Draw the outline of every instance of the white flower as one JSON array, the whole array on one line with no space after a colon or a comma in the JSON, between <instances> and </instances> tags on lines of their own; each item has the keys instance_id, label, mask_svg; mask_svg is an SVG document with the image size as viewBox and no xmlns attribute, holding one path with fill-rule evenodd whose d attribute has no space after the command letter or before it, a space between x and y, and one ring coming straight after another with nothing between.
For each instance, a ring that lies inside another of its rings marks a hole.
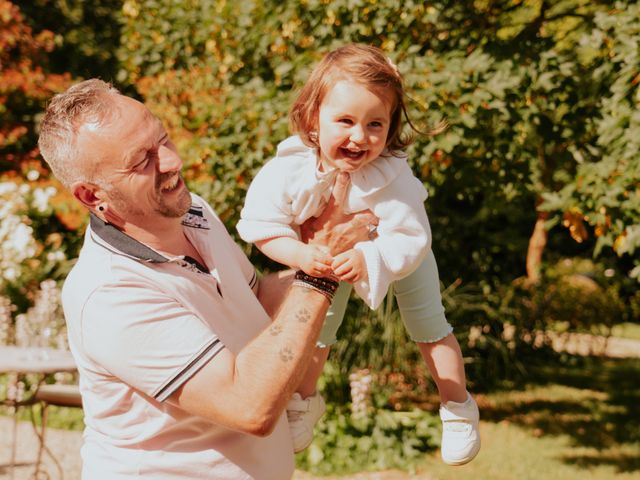
<instances>
[{"instance_id":1,"label":"white flower","mask_svg":"<svg viewBox=\"0 0 640 480\"><path fill-rule=\"evenodd\" d=\"M34 305L25 313L17 316L16 321L16 344L26 346L33 346L66 348L66 330L61 305L60 291L55 281L51 280L45 280L40 285L40 290L36 293Z\"/></svg>"},{"instance_id":2,"label":"white flower","mask_svg":"<svg viewBox=\"0 0 640 480\"><path fill-rule=\"evenodd\" d=\"M36 181L39 177L40 175L38 171L34 169L33 169L29 171L26 176L29 181Z\"/></svg>"},{"instance_id":3,"label":"white flower","mask_svg":"<svg viewBox=\"0 0 640 480\"><path fill-rule=\"evenodd\" d=\"M33 206L40 212L44 212L48 209L49 205L49 199L57 192L55 188L51 186L44 189L39 188L33 189Z\"/></svg>"},{"instance_id":4,"label":"white flower","mask_svg":"<svg viewBox=\"0 0 640 480\"><path fill-rule=\"evenodd\" d=\"M59 250L54 250L56 251L51 251L47 253L47 260L51 262L60 262L65 261L66 257L63 251Z\"/></svg>"},{"instance_id":5,"label":"white flower","mask_svg":"<svg viewBox=\"0 0 640 480\"><path fill-rule=\"evenodd\" d=\"M0 182L0 267L1 283L5 281L15 281L20 274L24 260L34 256L37 250L37 245L33 235L33 229L22 220L26 218L24 214L28 207L25 200L30 189L28 185L24 184L19 186L12 182Z\"/></svg>"},{"instance_id":6,"label":"white flower","mask_svg":"<svg viewBox=\"0 0 640 480\"><path fill-rule=\"evenodd\" d=\"M365 417L371 405L371 392L372 377L368 369L362 369L354 372L349 375L351 395L351 402L352 418L361 418Z\"/></svg>"}]
</instances>

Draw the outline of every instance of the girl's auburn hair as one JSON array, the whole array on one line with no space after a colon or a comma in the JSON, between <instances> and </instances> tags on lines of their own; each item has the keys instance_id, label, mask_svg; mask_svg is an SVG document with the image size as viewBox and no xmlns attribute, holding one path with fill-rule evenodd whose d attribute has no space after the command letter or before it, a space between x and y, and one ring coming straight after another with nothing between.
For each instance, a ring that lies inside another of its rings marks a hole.
<instances>
[{"instance_id":1,"label":"girl's auburn hair","mask_svg":"<svg viewBox=\"0 0 640 480\"><path fill-rule=\"evenodd\" d=\"M392 101L392 107L389 130L386 143L387 149L392 152L399 152L412 143L414 137L402 135L402 124L403 116L414 132L421 133L412 123L407 113L402 79L397 68L385 54L377 47L361 44L350 44L327 53L312 71L309 78L300 91L290 110L289 117L291 131L299 136L307 146L318 148L317 123L319 108L326 94L338 81L345 80L357 82L378 95L388 98ZM444 129L444 124L427 133L430 135L438 133Z\"/></svg>"}]
</instances>

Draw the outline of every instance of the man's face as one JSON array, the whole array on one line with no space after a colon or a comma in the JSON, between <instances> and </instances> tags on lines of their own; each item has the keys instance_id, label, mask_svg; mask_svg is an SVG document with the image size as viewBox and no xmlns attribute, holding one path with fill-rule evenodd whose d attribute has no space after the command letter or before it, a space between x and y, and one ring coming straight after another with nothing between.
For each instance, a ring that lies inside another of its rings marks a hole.
<instances>
[{"instance_id":1,"label":"man's face","mask_svg":"<svg viewBox=\"0 0 640 480\"><path fill-rule=\"evenodd\" d=\"M125 96L117 96L115 100L115 108L109 119L101 125L86 123L78 130L77 145L86 162L99 162L85 167L95 170L95 182L102 190L107 209L121 218L125 222L135 224L140 227L151 225L161 217L166 218L182 217L191 205L191 199L180 173L182 161L161 123L143 104Z\"/></svg>"}]
</instances>

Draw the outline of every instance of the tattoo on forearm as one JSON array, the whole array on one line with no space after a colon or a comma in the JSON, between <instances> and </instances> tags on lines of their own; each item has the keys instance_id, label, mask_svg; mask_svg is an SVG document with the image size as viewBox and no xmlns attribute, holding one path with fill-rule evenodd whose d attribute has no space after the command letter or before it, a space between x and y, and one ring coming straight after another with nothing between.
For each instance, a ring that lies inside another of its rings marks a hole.
<instances>
[{"instance_id":1,"label":"tattoo on forearm","mask_svg":"<svg viewBox=\"0 0 640 480\"><path fill-rule=\"evenodd\" d=\"M282 326L273 324L269 329L269 331L272 336L276 336L283 332L283 328Z\"/></svg>"},{"instance_id":2,"label":"tattoo on forearm","mask_svg":"<svg viewBox=\"0 0 640 480\"><path fill-rule=\"evenodd\" d=\"M286 363L290 362L293 358L293 352L290 347L284 347L280 350L279 354L282 361Z\"/></svg>"},{"instance_id":3,"label":"tattoo on forearm","mask_svg":"<svg viewBox=\"0 0 640 480\"><path fill-rule=\"evenodd\" d=\"M311 317L311 315L309 311L305 308L303 308L303 309L295 313L296 318L300 323L304 323L308 322Z\"/></svg>"}]
</instances>

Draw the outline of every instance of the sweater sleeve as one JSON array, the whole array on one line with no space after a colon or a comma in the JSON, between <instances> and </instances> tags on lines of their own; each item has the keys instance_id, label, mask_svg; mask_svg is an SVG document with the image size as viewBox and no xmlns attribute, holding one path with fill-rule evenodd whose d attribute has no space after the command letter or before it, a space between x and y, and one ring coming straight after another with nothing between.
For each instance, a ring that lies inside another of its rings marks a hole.
<instances>
[{"instance_id":1,"label":"sweater sleeve","mask_svg":"<svg viewBox=\"0 0 640 480\"><path fill-rule=\"evenodd\" d=\"M274 158L263 166L249 186L244 206L241 212L241 218L236 227L241 238L245 241L250 243L276 237L288 237L298 239L298 232L294 224L294 216L291 210L291 200L287 191L285 163Z\"/></svg>"},{"instance_id":2,"label":"sweater sleeve","mask_svg":"<svg viewBox=\"0 0 640 480\"><path fill-rule=\"evenodd\" d=\"M379 218L378 235L374 240L359 243L354 247L363 253L367 268L368 280L354 283L354 288L360 297L372 308L377 308L385 297L391 282L403 278L417 268L431 246L431 231L424 204L427 194L421 182L413 176L408 167L390 184L382 190L373 194L365 199L373 213Z\"/></svg>"}]
</instances>

